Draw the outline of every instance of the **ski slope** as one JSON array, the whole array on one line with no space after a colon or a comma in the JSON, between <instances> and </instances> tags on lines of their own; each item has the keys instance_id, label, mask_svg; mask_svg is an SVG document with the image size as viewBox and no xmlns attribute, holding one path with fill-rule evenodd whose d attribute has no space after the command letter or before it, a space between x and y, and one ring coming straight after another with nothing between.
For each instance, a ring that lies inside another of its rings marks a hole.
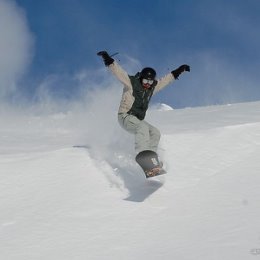
<instances>
[{"instance_id":1,"label":"ski slope","mask_svg":"<svg viewBox=\"0 0 260 260\"><path fill-rule=\"evenodd\" d=\"M146 119L161 129L162 136L159 154L165 163L168 175L146 180L138 166L134 163L133 137L123 131L117 124L116 111L109 112L105 118L99 112L93 118L89 110L74 110L63 113L43 113L35 114L30 112L6 110L1 112L0 131L0 259L9 260L63 259L120 260L148 259L209 260L247 260L260 258L260 112L260 102L175 110L157 108L150 111Z\"/></svg>"}]
</instances>

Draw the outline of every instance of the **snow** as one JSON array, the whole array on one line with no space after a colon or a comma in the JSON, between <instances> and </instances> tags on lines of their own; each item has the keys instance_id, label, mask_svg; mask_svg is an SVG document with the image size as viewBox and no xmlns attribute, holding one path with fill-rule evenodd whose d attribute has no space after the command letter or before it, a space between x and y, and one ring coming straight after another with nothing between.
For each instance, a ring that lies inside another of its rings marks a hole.
<instances>
[{"instance_id":1,"label":"snow","mask_svg":"<svg viewBox=\"0 0 260 260\"><path fill-rule=\"evenodd\" d=\"M172 107L168 105L163 103L158 103L160 104L156 104L152 106L152 109L155 109L159 111L166 111L173 110L173 108Z\"/></svg>"},{"instance_id":2,"label":"snow","mask_svg":"<svg viewBox=\"0 0 260 260\"><path fill-rule=\"evenodd\" d=\"M167 110L151 109L147 117L148 121L160 128L162 137L159 153L165 164L168 175L146 180L134 160L133 137L123 131L116 122L116 111L108 110L106 118L99 112L94 119L88 110L75 110L50 114L35 114L30 112L5 110L1 112L0 133L0 249L1 259L17 259L21 260L38 259L150 259L179 259L184 260L213 259L258 259L260 255L260 161L260 102L195 108Z\"/></svg>"}]
</instances>

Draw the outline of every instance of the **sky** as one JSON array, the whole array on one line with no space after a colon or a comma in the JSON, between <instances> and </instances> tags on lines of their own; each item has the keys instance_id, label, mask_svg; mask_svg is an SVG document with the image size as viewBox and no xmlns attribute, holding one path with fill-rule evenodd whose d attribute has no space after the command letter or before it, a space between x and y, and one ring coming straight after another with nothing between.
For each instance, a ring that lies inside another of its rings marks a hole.
<instances>
[{"instance_id":1,"label":"sky","mask_svg":"<svg viewBox=\"0 0 260 260\"><path fill-rule=\"evenodd\" d=\"M129 74L134 74L147 65L155 68L159 77L184 64L191 65L191 72L181 75L179 80L153 98L154 102L166 103L176 108L222 104L260 100L259 79L260 56L258 49L260 45L260 17L260 2L256 0L221 0L217 1L205 0L156 0L152 1L138 0L125 1L115 0L106 1L96 0L58 0L54 1L16 0L0 0L0 27L1 31L0 48L0 99L15 103L22 100L29 103L39 101L42 95L50 96L54 99L75 100L81 95L82 89L94 88L103 88L115 83L99 58L95 54L100 50L106 50L110 53L119 53L115 58Z\"/></svg>"}]
</instances>

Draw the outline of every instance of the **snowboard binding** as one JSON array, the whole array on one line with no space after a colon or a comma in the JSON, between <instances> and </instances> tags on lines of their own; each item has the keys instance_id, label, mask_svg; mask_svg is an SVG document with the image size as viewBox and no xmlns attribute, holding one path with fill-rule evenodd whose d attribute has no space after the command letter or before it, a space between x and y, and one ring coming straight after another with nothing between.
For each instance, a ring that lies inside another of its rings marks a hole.
<instances>
[{"instance_id":1,"label":"snowboard binding","mask_svg":"<svg viewBox=\"0 0 260 260\"><path fill-rule=\"evenodd\" d=\"M149 150L147 150L140 152L136 157L136 161L140 166L143 170L145 174L146 178L148 178L156 176L163 174L167 173L166 172L163 168L162 170L162 163L159 161L157 153L153 151Z\"/></svg>"}]
</instances>

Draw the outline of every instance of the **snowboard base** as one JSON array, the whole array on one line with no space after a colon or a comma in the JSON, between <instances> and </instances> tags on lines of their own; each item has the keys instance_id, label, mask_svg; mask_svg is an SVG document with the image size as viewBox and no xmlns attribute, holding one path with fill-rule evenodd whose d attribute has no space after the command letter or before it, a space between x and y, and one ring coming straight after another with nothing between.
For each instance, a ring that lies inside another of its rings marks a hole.
<instances>
[{"instance_id":1,"label":"snowboard base","mask_svg":"<svg viewBox=\"0 0 260 260\"><path fill-rule=\"evenodd\" d=\"M143 170L145 174L146 178L154 177L160 175L164 174L167 172L163 169L162 168L162 163L159 161L157 153L153 151L149 150L147 150L140 152L136 157L136 161L140 166Z\"/></svg>"}]
</instances>

